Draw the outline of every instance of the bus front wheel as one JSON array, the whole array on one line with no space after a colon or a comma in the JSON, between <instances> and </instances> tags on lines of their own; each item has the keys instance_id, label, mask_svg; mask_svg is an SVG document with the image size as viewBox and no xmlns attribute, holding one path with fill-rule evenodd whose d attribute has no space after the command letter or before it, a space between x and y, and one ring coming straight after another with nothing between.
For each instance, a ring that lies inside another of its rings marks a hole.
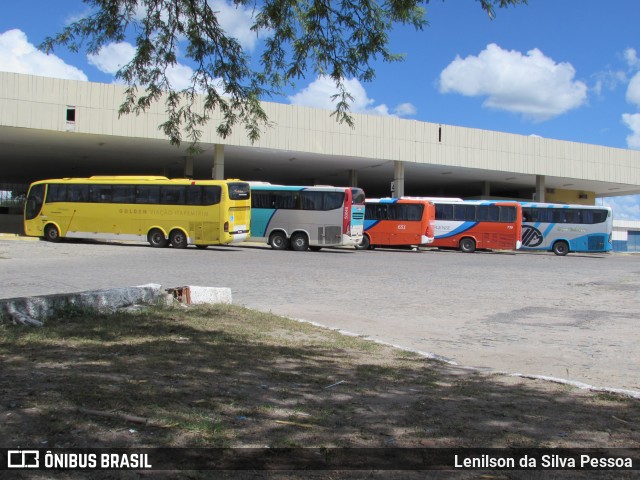
<instances>
[{"instance_id":1,"label":"bus front wheel","mask_svg":"<svg viewBox=\"0 0 640 480\"><path fill-rule=\"evenodd\" d=\"M459 246L460 250L461 251L465 253L472 253L476 250L476 245L474 240L470 238L463 238L460 242Z\"/></svg>"},{"instance_id":2,"label":"bus front wheel","mask_svg":"<svg viewBox=\"0 0 640 480\"><path fill-rule=\"evenodd\" d=\"M295 251L304 251L308 250L309 246L309 241L306 235L302 233L297 233L291 236L291 248Z\"/></svg>"},{"instance_id":3,"label":"bus front wheel","mask_svg":"<svg viewBox=\"0 0 640 480\"><path fill-rule=\"evenodd\" d=\"M288 241L286 235L282 232L275 232L270 236L269 241L269 245L275 250L286 250L288 247Z\"/></svg>"},{"instance_id":4,"label":"bus front wheel","mask_svg":"<svg viewBox=\"0 0 640 480\"><path fill-rule=\"evenodd\" d=\"M367 250L371 248L369 236L365 235L364 235L362 240L360 244L356 244L355 248L358 250Z\"/></svg>"},{"instance_id":5,"label":"bus front wheel","mask_svg":"<svg viewBox=\"0 0 640 480\"><path fill-rule=\"evenodd\" d=\"M155 248L161 248L166 247L168 243L163 232L158 229L154 229L149 232L148 237L148 241L151 246Z\"/></svg>"},{"instance_id":6,"label":"bus front wheel","mask_svg":"<svg viewBox=\"0 0 640 480\"><path fill-rule=\"evenodd\" d=\"M61 238L60 235L58 228L54 225L50 224L45 227L44 232L44 236L45 240L52 242L59 242Z\"/></svg>"},{"instance_id":7,"label":"bus front wheel","mask_svg":"<svg viewBox=\"0 0 640 480\"><path fill-rule=\"evenodd\" d=\"M170 232L170 241L171 245L175 248L182 249L187 248L188 241L186 236L183 231L177 229Z\"/></svg>"},{"instance_id":8,"label":"bus front wheel","mask_svg":"<svg viewBox=\"0 0 640 480\"><path fill-rule=\"evenodd\" d=\"M556 255L560 256L564 256L568 254L569 252L569 247L566 241L558 241L553 244L552 250Z\"/></svg>"}]
</instances>

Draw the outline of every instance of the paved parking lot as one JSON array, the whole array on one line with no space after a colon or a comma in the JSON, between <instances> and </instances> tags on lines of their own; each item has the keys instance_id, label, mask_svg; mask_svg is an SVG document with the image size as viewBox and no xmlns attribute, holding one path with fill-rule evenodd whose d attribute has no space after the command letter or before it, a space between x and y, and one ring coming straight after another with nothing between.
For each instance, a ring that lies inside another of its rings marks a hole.
<instances>
[{"instance_id":1,"label":"paved parking lot","mask_svg":"<svg viewBox=\"0 0 640 480\"><path fill-rule=\"evenodd\" d=\"M637 347L640 310L640 255L569 255L565 258L547 254L489 252L469 254L455 252L384 250L367 251L341 250L302 253L273 251L265 246L220 247L203 250L153 249L143 244L52 243L31 240L0 240L0 298L67 292L154 283L169 287L188 285L231 287L235 304L312 321L404 347L444 357L459 364L507 372L556 377L600 387L622 388L640 391L640 351Z\"/></svg>"}]
</instances>

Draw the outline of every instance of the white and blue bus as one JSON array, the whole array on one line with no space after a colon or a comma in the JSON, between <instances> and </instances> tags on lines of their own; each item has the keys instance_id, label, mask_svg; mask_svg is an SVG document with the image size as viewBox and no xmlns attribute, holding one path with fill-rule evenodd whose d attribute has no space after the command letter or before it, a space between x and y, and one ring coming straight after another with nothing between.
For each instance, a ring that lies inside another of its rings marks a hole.
<instances>
[{"instance_id":1,"label":"white and blue bus","mask_svg":"<svg viewBox=\"0 0 640 480\"><path fill-rule=\"evenodd\" d=\"M609 207L597 206L573 205L527 202L522 202L522 250L539 250L552 251L557 255L563 256L571 252L609 252L612 248L612 211Z\"/></svg>"},{"instance_id":2,"label":"white and blue bus","mask_svg":"<svg viewBox=\"0 0 640 480\"><path fill-rule=\"evenodd\" d=\"M364 226L365 206L365 194L361 188L322 186L287 186L258 182L250 182L252 200L251 213L251 236L248 241L267 242L273 249L280 250L291 249L296 251L319 250L323 247L356 246L362 242Z\"/></svg>"}]
</instances>

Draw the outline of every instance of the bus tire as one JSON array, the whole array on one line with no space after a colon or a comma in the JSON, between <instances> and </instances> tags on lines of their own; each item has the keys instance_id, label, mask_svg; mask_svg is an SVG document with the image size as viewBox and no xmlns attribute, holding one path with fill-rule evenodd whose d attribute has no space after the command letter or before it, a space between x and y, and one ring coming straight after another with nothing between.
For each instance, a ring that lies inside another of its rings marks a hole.
<instances>
[{"instance_id":1,"label":"bus tire","mask_svg":"<svg viewBox=\"0 0 640 480\"><path fill-rule=\"evenodd\" d=\"M148 234L148 241L151 247L158 248L162 248L166 247L168 243L163 232L159 229L152 229Z\"/></svg>"},{"instance_id":2,"label":"bus tire","mask_svg":"<svg viewBox=\"0 0 640 480\"><path fill-rule=\"evenodd\" d=\"M360 244L356 244L355 248L358 250L367 250L371 248L369 236L365 235L364 235L362 240Z\"/></svg>"},{"instance_id":3,"label":"bus tire","mask_svg":"<svg viewBox=\"0 0 640 480\"><path fill-rule=\"evenodd\" d=\"M47 224L44 230L44 236L45 240L56 243L61 241L60 233L57 227L53 224Z\"/></svg>"},{"instance_id":4,"label":"bus tire","mask_svg":"<svg viewBox=\"0 0 640 480\"><path fill-rule=\"evenodd\" d=\"M567 242L565 241L559 240L561 241L556 241L553 245L552 250L556 255L560 256L564 256L568 254L569 252L569 246Z\"/></svg>"},{"instance_id":5,"label":"bus tire","mask_svg":"<svg viewBox=\"0 0 640 480\"><path fill-rule=\"evenodd\" d=\"M170 239L170 243L174 249L175 248L182 249L187 248L188 242L187 237L183 231L179 229L176 229L171 232L169 237Z\"/></svg>"},{"instance_id":6,"label":"bus tire","mask_svg":"<svg viewBox=\"0 0 640 480\"><path fill-rule=\"evenodd\" d=\"M273 232L269 238L269 242L268 242L272 249L277 250L284 250L288 249L288 240L286 236L283 232Z\"/></svg>"},{"instance_id":7,"label":"bus tire","mask_svg":"<svg viewBox=\"0 0 640 480\"><path fill-rule=\"evenodd\" d=\"M309 241L307 236L303 233L295 233L291 238L291 248L295 251L307 251L309 247Z\"/></svg>"},{"instance_id":8,"label":"bus tire","mask_svg":"<svg viewBox=\"0 0 640 480\"><path fill-rule=\"evenodd\" d=\"M476 248L476 244L474 240L472 238L466 237L460 241L459 246L460 251L466 253L471 253L475 252Z\"/></svg>"}]
</instances>

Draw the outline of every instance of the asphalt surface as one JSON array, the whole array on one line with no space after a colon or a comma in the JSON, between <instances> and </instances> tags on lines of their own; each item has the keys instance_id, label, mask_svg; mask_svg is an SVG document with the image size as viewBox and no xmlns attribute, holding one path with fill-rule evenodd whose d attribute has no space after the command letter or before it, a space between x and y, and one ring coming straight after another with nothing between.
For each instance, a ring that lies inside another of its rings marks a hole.
<instances>
[{"instance_id":1,"label":"asphalt surface","mask_svg":"<svg viewBox=\"0 0 640 480\"><path fill-rule=\"evenodd\" d=\"M361 251L339 249L310 252L274 251L265 246L230 246L196 250L154 249L144 244L66 243L55 244L34 240L0 240L0 298L6 298L158 283L167 288L188 285L231 288L234 303L317 323L444 358L461 365L512 373L552 377L599 387L640 391L640 350L637 345L640 310L640 256L618 254L557 256L545 253L478 252L469 255L456 252L387 250Z\"/></svg>"}]
</instances>

